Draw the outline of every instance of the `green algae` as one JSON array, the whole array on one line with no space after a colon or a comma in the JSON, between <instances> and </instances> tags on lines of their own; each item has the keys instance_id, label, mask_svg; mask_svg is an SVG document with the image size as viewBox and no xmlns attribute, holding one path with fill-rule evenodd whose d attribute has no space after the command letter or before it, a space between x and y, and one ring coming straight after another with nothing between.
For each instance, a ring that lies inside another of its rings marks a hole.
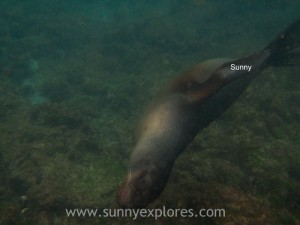
<instances>
[{"instance_id":1,"label":"green algae","mask_svg":"<svg viewBox=\"0 0 300 225\"><path fill-rule=\"evenodd\" d=\"M45 5L31 14L28 20L22 23L23 16L33 5L23 3L13 9L2 2L1 12L5 17L0 19L3 30L0 34L1 47L0 110L0 175L0 222L6 224L152 224L154 220L110 219L67 219L63 211L66 207L116 208L115 196L126 171L126 166L133 144L131 134L144 106L166 81L198 60L213 57L242 55L260 48L292 19L292 15L282 20L266 13L258 14L246 10L253 4L236 1L243 5L253 25L232 23L234 18L219 20L217 16L224 9L212 1L199 2L198 10L205 9L200 15L194 11L194 3L189 6L190 14L181 13L171 2L156 14L129 26L124 20L112 25L116 17L105 13L104 23L98 23L86 16L63 12L51 12L51 5ZM267 69L257 78L236 103L217 121L198 135L194 141L176 163L169 183L162 195L150 207L166 206L198 209L202 207L226 208L227 219L203 219L200 224L299 224L300 156L299 152L300 138L299 132L300 101L298 68ZM199 220L179 218L162 218L157 223L164 224L199 224ZM47 99L39 104L32 106L28 93L38 93ZM25 194L28 199L28 211L22 218L19 198ZM32 58L38 60L39 68L33 73L28 64ZM271 27L265 35L260 34L267 29L262 21L270 21ZM271 10L279 18L285 10L275 8ZM32 79L30 90L22 84L27 79ZM290 1L291 7L298 5ZM57 7L64 8L66 2ZM32 23L38 18L40 23ZM250 27L256 28L245 32ZM41 16L44 12L49 16Z\"/></svg>"}]
</instances>

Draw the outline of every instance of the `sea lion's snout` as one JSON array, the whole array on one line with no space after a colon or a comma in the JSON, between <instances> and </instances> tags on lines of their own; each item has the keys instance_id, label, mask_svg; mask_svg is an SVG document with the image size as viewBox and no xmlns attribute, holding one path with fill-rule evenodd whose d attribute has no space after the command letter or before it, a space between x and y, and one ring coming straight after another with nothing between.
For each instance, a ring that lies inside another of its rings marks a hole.
<instances>
[{"instance_id":1,"label":"sea lion's snout","mask_svg":"<svg viewBox=\"0 0 300 225\"><path fill-rule=\"evenodd\" d=\"M159 175L157 169L153 168L147 169L142 169L134 171L130 171L121 186L118 193L117 199L118 205L122 208L141 208L145 207L157 197L161 192L164 186L158 185L159 184L158 180L160 176Z\"/></svg>"}]
</instances>

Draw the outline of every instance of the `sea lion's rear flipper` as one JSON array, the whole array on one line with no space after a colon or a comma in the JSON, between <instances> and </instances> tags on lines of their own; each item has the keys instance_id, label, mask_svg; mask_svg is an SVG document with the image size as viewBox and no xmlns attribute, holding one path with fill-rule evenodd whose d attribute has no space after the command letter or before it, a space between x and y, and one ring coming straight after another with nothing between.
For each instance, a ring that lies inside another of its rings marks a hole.
<instances>
[{"instance_id":1,"label":"sea lion's rear flipper","mask_svg":"<svg viewBox=\"0 0 300 225\"><path fill-rule=\"evenodd\" d=\"M222 63L218 62L219 66L201 83L197 82L200 80L198 76L203 76L203 74L193 72L193 76L184 76L179 78L173 91L185 94L188 98L190 102L194 102L198 103L202 101L206 98L215 93L227 84L232 82L237 79L243 80L240 85L244 88L264 69L268 66L284 66L299 65L300 59L300 20L298 20L289 26L282 32L269 44L260 52L242 58L229 60L227 59ZM232 69L231 65L250 66L252 68L248 70L238 70Z\"/></svg>"},{"instance_id":2,"label":"sea lion's rear flipper","mask_svg":"<svg viewBox=\"0 0 300 225\"><path fill-rule=\"evenodd\" d=\"M273 40L264 50L269 51L271 53L268 62L269 60L269 65L274 66L282 66L299 65L300 55L300 19L290 25Z\"/></svg>"}]
</instances>

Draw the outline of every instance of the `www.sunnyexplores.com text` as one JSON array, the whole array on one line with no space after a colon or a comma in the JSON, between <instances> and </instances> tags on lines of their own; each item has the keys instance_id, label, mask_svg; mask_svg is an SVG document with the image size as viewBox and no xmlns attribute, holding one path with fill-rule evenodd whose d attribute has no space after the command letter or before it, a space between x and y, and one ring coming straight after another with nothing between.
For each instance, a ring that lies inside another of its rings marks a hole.
<instances>
[{"instance_id":1,"label":"www.sunnyexplores.com text","mask_svg":"<svg viewBox=\"0 0 300 225\"><path fill-rule=\"evenodd\" d=\"M226 214L225 209L204 209L196 210L192 209L176 208L178 209L166 208L164 205L162 208L148 209L142 208L144 209L100 209L77 209L79 208L71 209L65 209L66 214L68 217L72 217L89 218L93 217L104 218L122 218L126 217L131 218L134 220L139 217L144 218L152 218L157 219L163 217L181 217L185 218L198 217L211 217L224 218Z\"/></svg>"}]
</instances>

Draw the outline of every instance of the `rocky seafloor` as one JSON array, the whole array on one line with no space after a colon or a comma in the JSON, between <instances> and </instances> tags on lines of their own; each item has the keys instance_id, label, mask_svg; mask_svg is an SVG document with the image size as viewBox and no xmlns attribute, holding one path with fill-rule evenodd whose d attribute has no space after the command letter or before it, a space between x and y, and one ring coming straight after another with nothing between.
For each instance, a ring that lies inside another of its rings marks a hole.
<instances>
[{"instance_id":1,"label":"rocky seafloor","mask_svg":"<svg viewBox=\"0 0 300 225\"><path fill-rule=\"evenodd\" d=\"M164 205L169 208L226 208L226 218L161 218L157 220L141 218L134 220L130 218L68 218L65 212L65 208L116 208L115 197L119 186L127 170L127 164L133 145L132 135L134 126L147 104L165 83L190 66L202 60L217 57L235 57L249 54L262 48L292 21L296 19L300 9L300 4L293 1L275 1L271 7L265 3L236 1L229 1L226 6L217 1L170 1L147 3L96 1L0 1L0 193L0 225L113 224L208 224L221 225L300 224L300 67L268 68L254 81L235 104L220 118L200 133L176 162L168 185L160 197L149 208L158 208Z\"/></svg>"}]
</instances>

